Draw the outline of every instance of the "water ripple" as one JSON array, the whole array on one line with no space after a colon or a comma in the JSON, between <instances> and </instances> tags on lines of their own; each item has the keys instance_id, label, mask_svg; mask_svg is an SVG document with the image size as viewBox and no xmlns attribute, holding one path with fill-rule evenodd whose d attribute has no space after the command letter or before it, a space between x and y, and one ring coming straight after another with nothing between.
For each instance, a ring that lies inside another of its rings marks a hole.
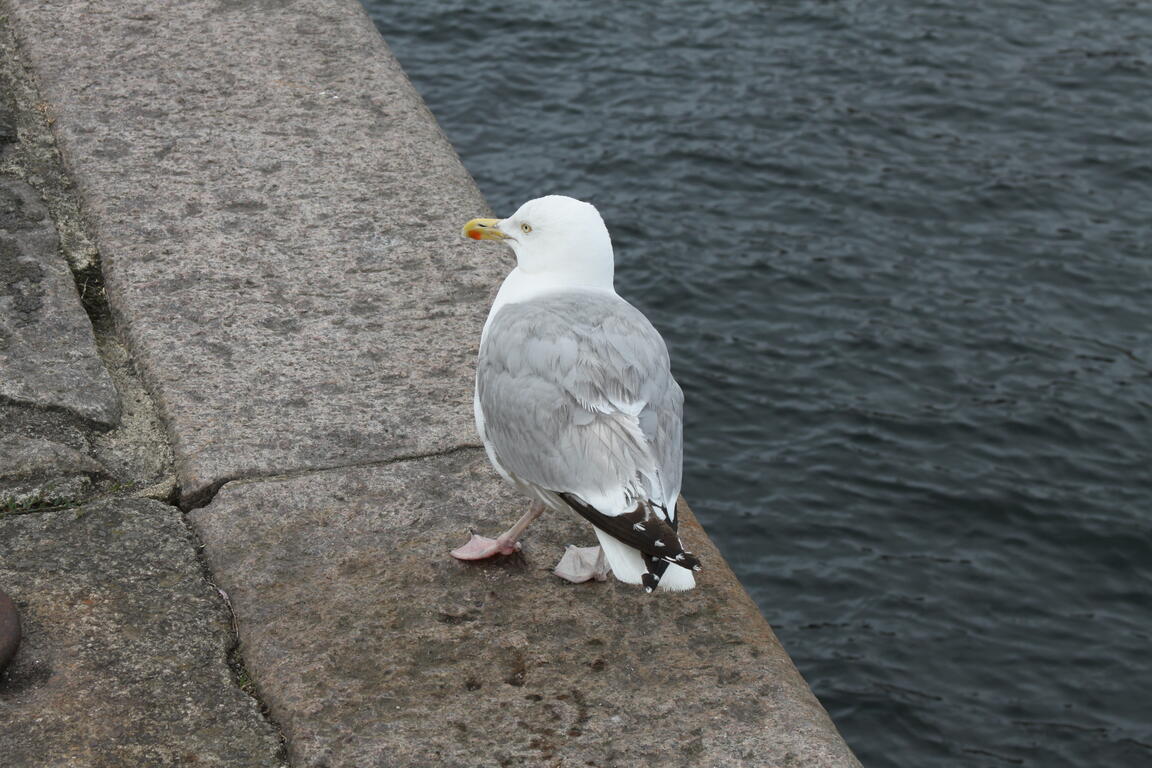
<instances>
[{"instance_id":1,"label":"water ripple","mask_svg":"<svg viewBox=\"0 0 1152 768\"><path fill-rule=\"evenodd\" d=\"M593 200L603 212L617 242L619 290L650 315L667 338L688 400L685 492L863 762L873 767L1152 765L1152 689L1144 683L1152 625L1152 211L1152 6L1127 0L973 3L833 1L601 4L370 1L369 10L498 212L509 212L526 198L557 191Z\"/></svg>"}]
</instances>

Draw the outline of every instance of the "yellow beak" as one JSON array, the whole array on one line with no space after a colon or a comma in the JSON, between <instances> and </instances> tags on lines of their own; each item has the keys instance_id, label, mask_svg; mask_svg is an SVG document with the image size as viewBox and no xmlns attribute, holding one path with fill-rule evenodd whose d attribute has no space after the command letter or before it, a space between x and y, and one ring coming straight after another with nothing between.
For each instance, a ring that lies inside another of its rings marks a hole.
<instances>
[{"instance_id":1,"label":"yellow beak","mask_svg":"<svg viewBox=\"0 0 1152 768\"><path fill-rule=\"evenodd\" d=\"M496 228L500 221L499 219L489 218L476 218L467 222L462 230L462 234L466 237L476 240L499 240L506 239L508 236Z\"/></svg>"}]
</instances>

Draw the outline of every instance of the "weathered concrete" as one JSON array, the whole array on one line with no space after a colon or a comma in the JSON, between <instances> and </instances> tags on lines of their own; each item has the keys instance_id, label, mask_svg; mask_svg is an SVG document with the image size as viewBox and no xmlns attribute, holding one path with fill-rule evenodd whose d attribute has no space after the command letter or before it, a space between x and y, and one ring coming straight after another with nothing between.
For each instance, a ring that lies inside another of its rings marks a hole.
<instances>
[{"instance_id":1,"label":"weathered concrete","mask_svg":"<svg viewBox=\"0 0 1152 768\"><path fill-rule=\"evenodd\" d=\"M465 450L447 456L368 469L340 470L281 480L228 484L208 507L190 513L218 582L231 597L249 671L287 737L295 766L657 765L662 766L852 766L857 764L754 605L684 506L686 541L705 563L698 590L651 596L617 581L571 585L549 573L567 543L591 544L595 540L584 523L550 514L528 530L523 555L481 565L457 562L445 554L465 539L469 525L496 532L520 514L526 501L492 484L492 473L481 450Z\"/></svg>"},{"instance_id":2,"label":"weathered concrete","mask_svg":"<svg viewBox=\"0 0 1152 768\"><path fill-rule=\"evenodd\" d=\"M75 498L86 493L90 486L91 476L107 476L107 470L96 460L64 444L42 439L0 434L0 498L16 505L32 497L40 501L52 501Z\"/></svg>"},{"instance_id":3,"label":"weathered concrete","mask_svg":"<svg viewBox=\"0 0 1152 768\"><path fill-rule=\"evenodd\" d=\"M155 408L136 375L130 352L119 342L103 297L97 255L82 227L70 183L62 169L39 97L12 45L5 20L0 16L0 441L0 584L20 601L26 623L23 642L11 668L0 677L0 766L281 765L279 737L229 672L227 653L232 637L224 598L208 585L178 510L150 501L119 500L82 508L84 498L131 494L173 501L175 485L169 451ZM0 597L0 673L7 662L19 624L9 601Z\"/></svg>"},{"instance_id":4,"label":"weathered concrete","mask_svg":"<svg viewBox=\"0 0 1152 768\"><path fill-rule=\"evenodd\" d=\"M96 268L99 254L87 233L72 191L72 182L62 165L42 102L20 57L16 55L6 17L0 16L0 148L0 174L20 179L32 185L42 197L56 226L56 232L64 257L77 274ZM90 295L92 290L81 275L81 289Z\"/></svg>"},{"instance_id":5,"label":"weathered concrete","mask_svg":"<svg viewBox=\"0 0 1152 768\"><path fill-rule=\"evenodd\" d=\"M470 375L477 331L501 269L488 249L469 248L457 237L461 222L487 210L469 177L359 5L349 0L299 0L283 3L168 0L109 0L79 4L66 0L6 0L18 39L23 40L69 166L74 173L100 249L109 296L170 425L185 503L196 504L226 479L424 454L472 443Z\"/></svg>"},{"instance_id":6,"label":"weathered concrete","mask_svg":"<svg viewBox=\"0 0 1152 768\"><path fill-rule=\"evenodd\" d=\"M252 700L233 683L225 660L229 641L228 615L219 597L203 579L193 540L176 509L151 501L115 501L63 512L0 516L0 582L19 604L24 620L24 639L10 668L0 680L0 761L6 766L56 766L108 768L150 766L279 766L279 740Z\"/></svg>"},{"instance_id":7,"label":"weathered concrete","mask_svg":"<svg viewBox=\"0 0 1152 768\"><path fill-rule=\"evenodd\" d=\"M0 178L0 398L19 403L64 410L107 427L115 425L119 417L119 396L97 353L91 326L77 296L71 272L59 254L55 226L37 192L20 180Z\"/></svg>"},{"instance_id":8,"label":"weathered concrete","mask_svg":"<svg viewBox=\"0 0 1152 768\"><path fill-rule=\"evenodd\" d=\"M12 191L6 217L8 229L42 235L43 245L59 240L59 249L44 248L43 259L55 268L52 301L40 304L37 333L30 333L19 306L34 303L35 294L25 281L17 281L24 295L13 302L0 300L0 327L19 327L34 343L22 343L16 370L7 370L6 385L41 396L37 402L0 399L0 507L28 507L72 503L125 488L154 486L166 476L173 485L172 456L154 404L143 388L129 352L118 339L101 289L98 256L83 228L71 182L64 172L40 99L14 47L5 19L0 18L0 183ZM45 377L61 384L42 363L47 356L60 357L60 350L83 358L85 365L71 370L71 389L102 404L105 411L120 410L115 427L79 418L60 403L46 403ZM64 319L73 331L62 335L49 332ZM171 498L157 489L149 492L155 498ZM96 374L94 379L85 378L84 367ZM63 264L71 264L75 274L68 274Z\"/></svg>"}]
</instances>

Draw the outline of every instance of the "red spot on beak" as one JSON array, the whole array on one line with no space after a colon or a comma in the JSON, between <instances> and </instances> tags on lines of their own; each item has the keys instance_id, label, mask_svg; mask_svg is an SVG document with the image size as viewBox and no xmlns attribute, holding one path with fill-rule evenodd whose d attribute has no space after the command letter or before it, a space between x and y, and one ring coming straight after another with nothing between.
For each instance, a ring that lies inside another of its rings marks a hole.
<instances>
[{"instance_id":1,"label":"red spot on beak","mask_svg":"<svg viewBox=\"0 0 1152 768\"><path fill-rule=\"evenodd\" d=\"M467 236L472 239L477 240L483 239L483 234L481 230L477 229L471 229L467 232Z\"/></svg>"}]
</instances>

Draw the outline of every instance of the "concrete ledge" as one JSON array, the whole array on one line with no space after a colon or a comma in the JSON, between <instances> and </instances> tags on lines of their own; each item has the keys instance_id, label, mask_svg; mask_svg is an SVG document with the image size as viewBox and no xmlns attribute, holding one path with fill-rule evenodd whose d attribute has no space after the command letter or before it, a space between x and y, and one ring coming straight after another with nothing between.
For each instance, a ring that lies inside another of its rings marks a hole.
<instances>
[{"instance_id":1,"label":"concrete ledge","mask_svg":"<svg viewBox=\"0 0 1152 768\"><path fill-rule=\"evenodd\" d=\"M216 578L232 598L244 656L261 696L285 730L293 763L306 766L542 764L779 765L856 766L856 762L757 611L695 522L687 522L689 542L707 562L700 589L686 595L648 595L616 583L574 587L547 573L563 542L590 543L577 521L552 517L533 532L526 556L486 565L461 565L445 555L472 524L500 528L521 510L474 447L470 394L476 345L489 300L509 264L459 240L458 227L486 208L471 180L359 5L352 0L92 0L1 0L40 89L102 258L109 301L163 413L175 450L183 503L191 512Z\"/></svg>"},{"instance_id":2,"label":"concrete ledge","mask_svg":"<svg viewBox=\"0 0 1152 768\"><path fill-rule=\"evenodd\" d=\"M118 500L65 511L0 517L0 582L20 605L25 637L0 686L0 763L9 768L44 766L135 768L142 766L216 766L223 768L280 766L278 736L260 714L255 702L234 685L224 658L230 641L227 611L203 578L191 534L174 508L146 500Z\"/></svg>"},{"instance_id":3,"label":"concrete ledge","mask_svg":"<svg viewBox=\"0 0 1152 768\"><path fill-rule=\"evenodd\" d=\"M5 0L17 38L31 63L101 255L108 296L170 425L184 505L197 506L226 480L317 467L345 466L446 450L475 442L471 421L471 365L489 291L505 267L458 238L460 223L486 210L473 182L363 11L353 0L298 0L280 3L167 0Z\"/></svg>"},{"instance_id":4,"label":"concrete ledge","mask_svg":"<svg viewBox=\"0 0 1152 768\"><path fill-rule=\"evenodd\" d=\"M10 178L0 178L0 400L68 413L107 429L116 426L120 417L119 395L98 356L91 326L77 296L72 274L58 252L59 241L54 223L36 191L25 182Z\"/></svg>"},{"instance_id":5,"label":"concrete ledge","mask_svg":"<svg viewBox=\"0 0 1152 768\"><path fill-rule=\"evenodd\" d=\"M226 484L211 505L190 514L219 584L231 596L248 669L288 742L295 766L651 765L672 766L851 766L857 764L760 614L686 507L682 506L686 543L706 564L698 589L687 593L650 595L618 582L571 585L550 574L566 543L592 545L595 539L582 521L548 514L530 530L522 555L476 565L457 562L445 554L465 539L469 524L498 531L526 508L526 501L495 484L484 453L475 449L378 468L340 470L278 480Z\"/></svg>"}]
</instances>

